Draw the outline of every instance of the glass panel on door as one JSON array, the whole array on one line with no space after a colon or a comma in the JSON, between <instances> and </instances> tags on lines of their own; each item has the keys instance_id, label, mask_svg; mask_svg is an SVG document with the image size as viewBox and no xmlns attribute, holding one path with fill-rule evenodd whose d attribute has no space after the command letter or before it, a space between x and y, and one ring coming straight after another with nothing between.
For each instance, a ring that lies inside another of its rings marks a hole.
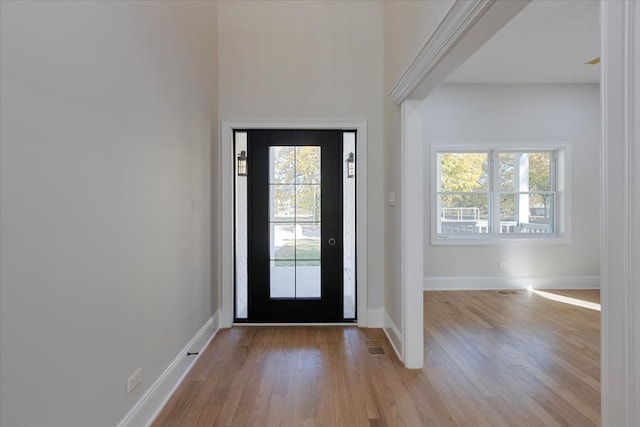
<instances>
[{"instance_id":1,"label":"glass panel on door","mask_svg":"<svg viewBox=\"0 0 640 427\"><path fill-rule=\"evenodd\" d=\"M321 299L321 149L317 146L269 146L269 218L270 240L270 299Z\"/></svg>"}]
</instances>

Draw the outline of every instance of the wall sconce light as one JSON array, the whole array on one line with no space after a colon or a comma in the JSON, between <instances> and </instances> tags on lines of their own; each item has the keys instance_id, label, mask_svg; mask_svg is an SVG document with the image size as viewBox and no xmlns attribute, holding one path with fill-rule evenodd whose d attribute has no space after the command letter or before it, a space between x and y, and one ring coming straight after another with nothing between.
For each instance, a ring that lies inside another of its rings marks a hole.
<instances>
[{"instance_id":1,"label":"wall sconce light","mask_svg":"<svg viewBox=\"0 0 640 427\"><path fill-rule=\"evenodd\" d=\"M237 157L237 175L240 176L247 176L247 158L246 151L242 150L240 153Z\"/></svg>"},{"instance_id":2,"label":"wall sconce light","mask_svg":"<svg viewBox=\"0 0 640 427\"><path fill-rule=\"evenodd\" d=\"M354 153L350 151L347 161L347 177L352 179L355 175L355 162Z\"/></svg>"}]
</instances>

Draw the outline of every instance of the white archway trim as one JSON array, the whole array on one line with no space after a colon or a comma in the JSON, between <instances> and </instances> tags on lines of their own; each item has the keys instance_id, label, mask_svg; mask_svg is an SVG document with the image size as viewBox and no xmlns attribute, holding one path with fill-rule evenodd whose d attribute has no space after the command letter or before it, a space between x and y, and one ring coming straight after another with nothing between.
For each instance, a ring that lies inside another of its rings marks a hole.
<instances>
[{"instance_id":1,"label":"white archway trim","mask_svg":"<svg viewBox=\"0 0 640 427\"><path fill-rule=\"evenodd\" d=\"M356 192L356 227L357 297L357 322L360 327L368 327L367 282L367 120L320 120L316 121L256 120L221 120L220 161L220 183L221 197L220 210L221 226L220 233L221 239L220 250L221 280L219 298L221 309L221 328L232 327L234 308L234 243L233 235L234 225L234 168L235 154L233 150L233 129L336 129L357 131L356 143L358 155Z\"/></svg>"},{"instance_id":2,"label":"white archway trim","mask_svg":"<svg viewBox=\"0 0 640 427\"><path fill-rule=\"evenodd\" d=\"M485 0L472 0L470 1L454 1L441 22L393 87L389 95L398 104L410 97L414 99L424 99L428 93L443 81L447 75L459 66L514 16L526 6L530 0L515 0L507 1Z\"/></svg>"},{"instance_id":3,"label":"white archway trim","mask_svg":"<svg viewBox=\"0 0 640 427\"><path fill-rule=\"evenodd\" d=\"M602 393L602 426L627 427L640 426L640 325L640 269L637 262L640 257L640 174L637 169L640 164L640 127L638 121L640 110L640 34L637 29L640 24L640 6L635 0L601 1L602 73L601 82L603 143L601 161L601 288L602 315L601 319L602 365L601 387Z\"/></svg>"},{"instance_id":4,"label":"white archway trim","mask_svg":"<svg viewBox=\"0 0 640 427\"><path fill-rule=\"evenodd\" d=\"M401 338L402 344L401 355L406 367L417 369L423 366L424 351L423 324L423 253L424 249L423 232L423 171L425 166L422 151L426 142L423 137L422 126L418 111L422 100L454 70L459 66L528 4L529 0L500 1L490 0L471 0L467 1L455 1L439 25L391 91L390 96L394 101L401 104L401 189L401 290L402 312ZM409 96L420 101L408 101Z\"/></svg>"}]
</instances>

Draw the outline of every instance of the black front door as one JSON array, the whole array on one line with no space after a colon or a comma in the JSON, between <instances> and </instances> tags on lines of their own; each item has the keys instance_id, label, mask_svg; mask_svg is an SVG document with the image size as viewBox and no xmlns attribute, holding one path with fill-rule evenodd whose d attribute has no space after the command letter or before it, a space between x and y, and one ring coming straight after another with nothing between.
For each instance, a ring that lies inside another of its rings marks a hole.
<instances>
[{"instance_id":1,"label":"black front door","mask_svg":"<svg viewBox=\"0 0 640 427\"><path fill-rule=\"evenodd\" d=\"M248 161L250 168L248 179L248 321L265 322L334 322L343 320L343 188L342 130L249 130L248 135Z\"/></svg>"}]
</instances>

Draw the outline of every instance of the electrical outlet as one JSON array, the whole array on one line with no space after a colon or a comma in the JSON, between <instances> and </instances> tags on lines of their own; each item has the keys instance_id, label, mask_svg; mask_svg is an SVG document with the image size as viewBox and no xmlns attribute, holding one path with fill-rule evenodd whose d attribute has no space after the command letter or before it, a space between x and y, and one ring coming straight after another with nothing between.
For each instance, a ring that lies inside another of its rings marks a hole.
<instances>
[{"instance_id":1,"label":"electrical outlet","mask_svg":"<svg viewBox=\"0 0 640 427\"><path fill-rule=\"evenodd\" d=\"M498 265L500 269L504 269L508 268L508 263L506 262L499 262Z\"/></svg>"},{"instance_id":2,"label":"electrical outlet","mask_svg":"<svg viewBox=\"0 0 640 427\"><path fill-rule=\"evenodd\" d=\"M127 380L127 394L130 394L142 381L142 377L141 368L140 368L134 372Z\"/></svg>"}]
</instances>

